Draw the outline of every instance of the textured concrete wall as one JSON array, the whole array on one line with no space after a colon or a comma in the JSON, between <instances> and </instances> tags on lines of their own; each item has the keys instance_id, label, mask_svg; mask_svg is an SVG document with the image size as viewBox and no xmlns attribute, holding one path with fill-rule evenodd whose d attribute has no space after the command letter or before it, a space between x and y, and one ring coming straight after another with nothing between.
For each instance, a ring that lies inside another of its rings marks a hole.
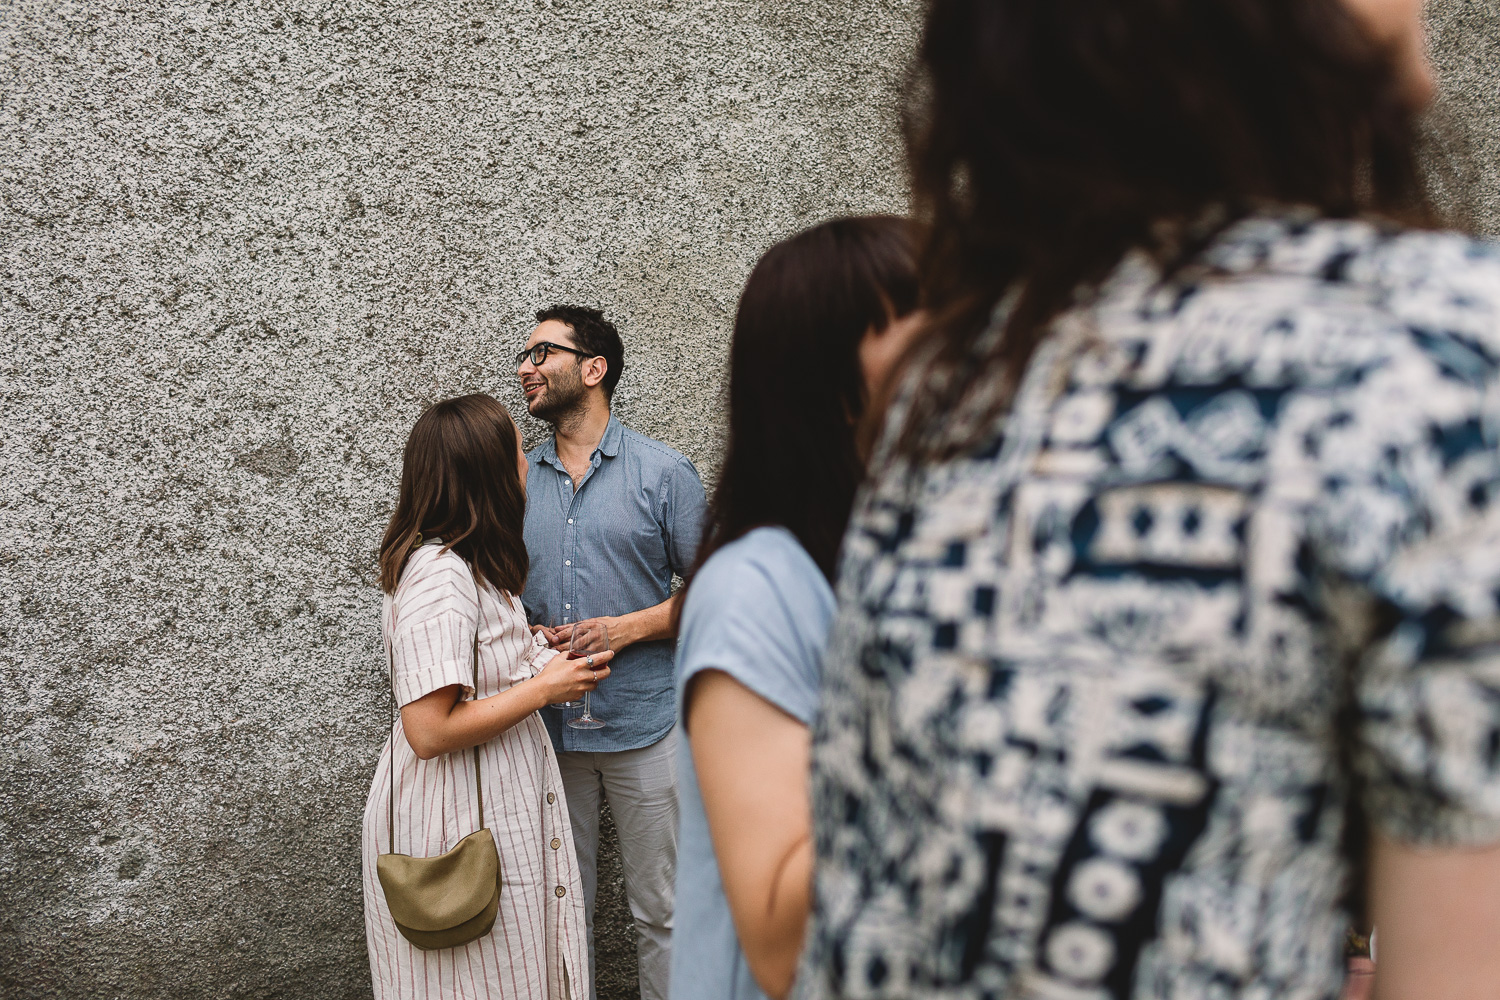
<instances>
[{"instance_id":1,"label":"textured concrete wall","mask_svg":"<svg viewBox=\"0 0 1500 1000\"><path fill-rule=\"evenodd\" d=\"M368 991L359 887L358 821L382 736L385 690L372 555L393 501L401 444L424 402L463 391L490 390L522 412L510 365L539 304L576 299L609 307L629 341L617 408L630 424L683 450L708 471L715 462L728 317L748 267L770 242L833 212L904 209L893 109L918 18L915 0L528 0L509 2L22 2L0 1L0 448L0 733L0 995L13 996L359 997ZM619 905L604 931L611 1000L633 960Z\"/></svg>"},{"instance_id":2,"label":"textured concrete wall","mask_svg":"<svg viewBox=\"0 0 1500 1000\"><path fill-rule=\"evenodd\" d=\"M1500 236L1500 0L1428 0L1430 48L1439 73L1440 93L1430 114L1427 163L1435 201L1458 222L1491 237Z\"/></svg>"},{"instance_id":3,"label":"textured concrete wall","mask_svg":"<svg viewBox=\"0 0 1500 1000\"><path fill-rule=\"evenodd\" d=\"M382 735L384 692L372 555L393 497L399 446L424 402L462 391L489 389L520 410L507 362L538 304L564 298L603 304L621 319L629 344L618 409L631 424L714 466L728 316L749 264L774 239L831 213L904 207L895 124L896 92L915 37L919 0L537 0L515 3L0 2L0 733L0 993L7 997L361 997L368 989L358 886L358 818ZM1500 14L1495 0L1449 0L1434 9L1434 44L1448 87L1433 134L1446 200L1463 200L1486 231L1500 231L1496 75ZM605 1000L627 996L631 949L615 878L601 945Z\"/></svg>"}]
</instances>

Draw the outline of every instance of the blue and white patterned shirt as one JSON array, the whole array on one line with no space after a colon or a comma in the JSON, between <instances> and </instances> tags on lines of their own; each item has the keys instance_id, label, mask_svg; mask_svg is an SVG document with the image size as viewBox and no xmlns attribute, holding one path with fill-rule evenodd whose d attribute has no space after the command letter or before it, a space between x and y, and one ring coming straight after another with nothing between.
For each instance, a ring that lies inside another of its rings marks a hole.
<instances>
[{"instance_id":1,"label":"blue and white patterned shirt","mask_svg":"<svg viewBox=\"0 0 1500 1000\"><path fill-rule=\"evenodd\" d=\"M617 616L655 606L670 596L673 577L690 570L701 535L706 507L704 488L692 462L670 447L627 429L613 415L591 460L592 466L576 492L551 437L529 452L525 538L531 565L522 601L531 624L555 625L594 617ZM544 709L542 715L557 750L618 751L653 745L674 726L676 708L673 679L674 642L670 639L636 644L621 651L612 663L612 673L591 696L593 714L607 724L602 730L578 730L564 726L564 719L579 710Z\"/></svg>"},{"instance_id":2,"label":"blue and white patterned shirt","mask_svg":"<svg viewBox=\"0 0 1500 1000\"><path fill-rule=\"evenodd\" d=\"M1096 300L1065 315L1030 365L1009 417L990 421L978 446L944 464L890 463L859 499L846 542L813 764L817 897L798 983L800 997L1056 1000L1335 998L1343 978L1340 943L1349 917L1340 901L1353 872L1341 842L1351 807L1389 838L1431 845L1500 843L1500 253L1454 234L1406 232L1289 213L1246 218L1223 233L1192 268L1166 279L1143 253L1126 258Z\"/></svg>"}]
</instances>

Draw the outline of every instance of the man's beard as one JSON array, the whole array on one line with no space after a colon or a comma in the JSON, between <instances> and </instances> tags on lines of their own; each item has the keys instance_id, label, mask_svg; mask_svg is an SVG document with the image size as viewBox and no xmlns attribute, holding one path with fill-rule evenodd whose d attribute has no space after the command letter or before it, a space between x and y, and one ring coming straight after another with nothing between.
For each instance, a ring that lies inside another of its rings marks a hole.
<instances>
[{"instance_id":1,"label":"man's beard","mask_svg":"<svg viewBox=\"0 0 1500 1000\"><path fill-rule=\"evenodd\" d=\"M575 368L571 372L548 378L542 393L530 408L531 415L554 425L571 411L578 407L584 398L585 390L580 371Z\"/></svg>"}]
</instances>

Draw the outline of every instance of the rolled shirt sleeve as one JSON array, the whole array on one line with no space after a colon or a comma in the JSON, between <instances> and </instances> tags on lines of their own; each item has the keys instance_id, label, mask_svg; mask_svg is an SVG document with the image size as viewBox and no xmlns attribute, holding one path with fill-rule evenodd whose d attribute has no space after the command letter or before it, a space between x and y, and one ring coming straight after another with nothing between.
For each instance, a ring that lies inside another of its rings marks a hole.
<instances>
[{"instance_id":1,"label":"rolled shirt sleeve","mask_svg":"<svg viewBox=\"0 0 1500 1000\"><path fill-rule=\"evenodd\" d=\"M462 687L465 697L473 696L474 646L478 625L479 609L472 574L460 556L430 544L419 549L409 560L393 598L391 647L397 705L404 706L449 685Z\"/></svg>"},{"instance_id":2,"label":"rolled shirt sleeve","mask_svg":"<svg viewBox=\"0 0 1500 1000\"><path fill-rule=\"evenodd\" d=\"M680 458L671 466L665 527L668 541L667 549L674 573L682 577L692 568L701 539L706 513L706 494L700 478L692 463L685 458Z\"/></svg>"}]
</instances>

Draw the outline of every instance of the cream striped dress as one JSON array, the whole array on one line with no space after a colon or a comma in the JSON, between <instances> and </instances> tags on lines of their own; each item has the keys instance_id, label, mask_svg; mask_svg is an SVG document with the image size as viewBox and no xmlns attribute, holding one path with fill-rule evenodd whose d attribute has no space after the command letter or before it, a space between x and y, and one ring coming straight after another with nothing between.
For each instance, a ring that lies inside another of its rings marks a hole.
<instances>
[{"instance_id":1,"label":"cream striped dress","mask_svg":"<svg viewBox=\"0 0 1500 1000\"><path fill-rule=\"evenodd\" d=\"M553 747L540 719L534 714L481 747L485 823L493 833L500 858L502 884L498 917L491 933L460 948L425 951L413 947L395 928L376 875L376 857L388 851L387 818L391 766L396 768L395 839L398 852L416 856L440 855L477 828L472 751L421 761L410 748L398 721L395 738L386 744L372 783L363 820L363 859L366 931L375 998L530 998L534 1000L588 1000L589 981L583 898L568 815ZM535 675L553 654L533 641L519 599L486 586L477 609L474 578L466 562L434 541L419 548L408 560L394 596L385 599L383 620L386 642L393 645L397 701L404 705L445 686L462 685L467 696L473 685L472 645L477 625L479 642L479 698L491 696Z\"/></svg>"}]
</instances>

